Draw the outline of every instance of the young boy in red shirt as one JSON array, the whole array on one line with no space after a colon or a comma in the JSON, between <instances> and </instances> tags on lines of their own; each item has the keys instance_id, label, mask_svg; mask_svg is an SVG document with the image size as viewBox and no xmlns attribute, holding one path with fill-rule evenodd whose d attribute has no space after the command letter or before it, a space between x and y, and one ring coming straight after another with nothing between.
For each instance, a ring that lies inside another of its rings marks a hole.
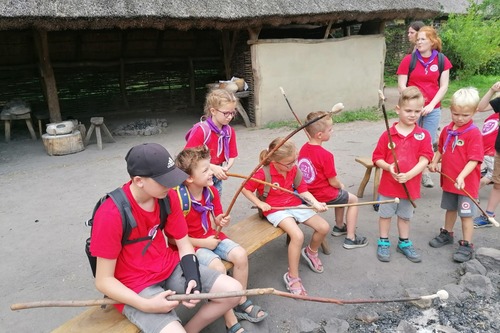
<instances>
[{"instance_id":1,"label":"young boy in red shirt","mask_svg":"<svg viewBox=\"0 0 500 333\"><path fill-rule=\"evenodd\" d=\"M196 251L196 255L201 264L225 274L227 273L222 259L234 263L233 276L246 290L248 279L248 256L244 248L230 239L221 231L216 239L216 232L212 226L211 217L216 226L225 227L230 224L230 216L224 216L219 194L213 184L213 172L210 167L210 149L204 146L185 149L176 156L176 166L190 176L175 190L179 197L185 196L185 199L180 198L183 204L192 207L183 207L188 229L188 236ZM238 323L238 319L244 319L254 323L259 322L267 317L268 313L262 310L258 305L254 305L247 297L242 296L239 303L234 309L227 312L224 316L227 332L236 333L243 332L242 326Z\"/></svg>"},{"instance_id":2,"label":"young boy in red shirt","mask_svg":"<svg viewBox=\"0 0 500 333\"><path fill-rule=\"evenodd\" d=\"M309 191L318 201L328 204L349 204L358 202L357 196L346 191L342 183L337 176L333 154L322 147L322 143L329 140L333 131L333 122L331 117L323 117L323 118L308 126L306 128L310 138L308 142L303 145L299 153L298 164ZM331 235L336 236L346 235L343 245L344 248L351 249L363 247L368 244L366 237L360 237L355 234L358 215L358 207L352 206L347 208L347 211L344 224L344 218L345 208L335 208L335 224ZM306 120L307 122L327 113L323 111L309 113Z\"/></svg>"},{"instance_id":3,"label":"young boy in red shirt","mask_svg":"<svg viewBox=\"0 0 500 333\"><path fill-rule=\"evenodd\" d=\"M163 146L153 143L147 143L132 147L126 155L127 167L131 180L122 187L130 204L132 214L137 224L131 231L129 240L142 240L129 244L122 244L122 216L111 197L104 201L95 214L93 223L90 250L92 255L97 257L96 276L95 283L98 290L118 302L117 309L144 332L198 332L238 304L239 297L224 299L214 299L202 305L195 315L183 327L174 309L181 303L167 300L167 296L177 293L186 293L238 291L242 289L241 284L232 278L210 269L203 265L199 265L192 246L187 235L187 228L177 195L170 195L169 190L183 182L189 176L176 167L173 159ZM160 229L161 224L159 200L169 195L171 211L168 215L164 229ZM193 308L199 301L182 302L187 308ZM175 241L178 250L174 250L168 243L168 239Z\"/></svg>"},{"instance_id":4,"label":"young boy in red shirt","mask_svg":"<svg viewBox=\"0 0 500 333\"><path fill-rule=\"evenodd\" d=\"M372 156L373 163L383 170L379 188L380 200L388 200L396 197L401 199L399 203L379 205L379 228L380 236L377 249L377 258L383 262L390 262L390 248L389 233L392 216L397 215L397 222L399 237L397 251L403 253L411 262L421 262L421 256L415 249L409 237L410 227L410 221L413 216L414 210L402 184L405 184L412 200L420 198L420 184L422 171L427 167L433 156L431 137L428 131L419 127L417 123L424 105L424 97L417 87L409 87L402 90L396 109L399 119L390 129L389 133L385 132L381 135ZM395 167L395 163L388 134L391 136L399 169L399 174Z\"/></svg>"},{"instance_id":5,"label":"young boy in red shirt","mask_svg":"<svg viewBox=\"0 0 500 333\"><path fill-rule=\"evenodd\" d=\"M452 122L444 128L440 135L438 149L429 168L432 173L438 171L438 163L441 162L441 185L443 192L440 207L446 210L444 228L440 228L440 234L429 242L430 246L436 248L453 243L453 229L458 215L461 219L462 225L462 238L459 242L458 250L453 254L453 259L458 262L466 262L474 257L474 251L472 242L473 232L473 218L477 209L475 203L466 195L462 189L466 190L472 198L478 198L479 186L481 175L480 165L484 157L484 151L481 132L473 122L472 116L476 113L480 99L476 88L463 88L453 94L450 107ZM443 175L446 175L456 181L452 181Z\"/></svg>"}]
</instances>

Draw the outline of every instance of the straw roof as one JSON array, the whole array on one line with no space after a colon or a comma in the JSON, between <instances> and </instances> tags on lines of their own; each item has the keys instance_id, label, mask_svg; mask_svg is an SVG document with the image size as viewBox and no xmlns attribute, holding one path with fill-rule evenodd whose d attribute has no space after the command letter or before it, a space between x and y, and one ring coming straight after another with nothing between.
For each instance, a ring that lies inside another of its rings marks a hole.
<instances>
[{"instance_id":1,"label":"straw roof","mask_svg":"<svg viewBox=\"0 0 500 333\"><path fill-rule=\"evenodd\" d=\"M0 29L22 29L36 27L49 30L78 29L129 28L151 28L160 29L173 28L182 30L211 28L216 29L241 29L253 26L318 23L333 20L334 22L355 21L362 22L375 19L386 20L412 18L424 19L434 17L440 13L442 8L438 1L424 0L379 0L375 1L357 0L236 0L112 0L5 0L0 2Z\"/></svg>"}]
</instances>

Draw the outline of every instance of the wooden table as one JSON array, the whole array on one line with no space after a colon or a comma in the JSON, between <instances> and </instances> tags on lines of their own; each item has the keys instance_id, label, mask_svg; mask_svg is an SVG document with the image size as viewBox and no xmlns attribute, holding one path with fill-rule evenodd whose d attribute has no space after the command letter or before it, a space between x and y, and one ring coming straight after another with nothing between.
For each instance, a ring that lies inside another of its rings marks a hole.
<instances>
[{"instance_id":1,"label":"wooden table","mask_svg":"<svg viewBox=\"0 0 500 333\"><path fill-rule=\"evenodd\" d=\"M246 111L242 105L240 101L243 98L248 98L251 92L247 91L242 91L240 92L236 92L234 96L238 97L238 101L236 107L237 110L242 117L244 121L246 127L250 127L254 126L251 123Z\"/></svg>"}]
</instances>

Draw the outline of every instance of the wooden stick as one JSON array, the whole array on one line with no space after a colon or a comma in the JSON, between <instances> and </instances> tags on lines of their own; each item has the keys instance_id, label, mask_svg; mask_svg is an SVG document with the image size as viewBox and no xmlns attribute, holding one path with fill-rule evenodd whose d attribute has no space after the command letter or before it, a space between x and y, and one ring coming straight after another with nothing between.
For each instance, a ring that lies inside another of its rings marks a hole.
<instances>
[{"instance_id":1,"label":"wooden stick","mask_svg":"<svg viewBox=\"0 0 500 333\"><path fill-rule=\"evenodd\" d=\"M327 205L328 208L338 208L356 206L370 205L379 204L398 203L400 202L399 198L395 198L395 199L376 201L362 202L347 204L335 204ZM276 210L297 209L313 209L312 207L306 206L285 206L281 207L271 207L272 210ZM255 209L259 207L253 206L250 208Z\"/></svg>"},{"instance_id":2,"label":"wooden stick","mask_svg":"<svg viewBox=\"0 0 500 333\"><path fill-rule=\"evenodd\" d=\"M381 100L382 104L382 109L386 127L387 133L389 140L389 144L390 148L394 161L395 168L397 173L400 173L397 156L396 153L394 144L390 133L390 129L388 121L388 118L385 106L385 98L382 91L380 89L379 92L379 96ZM407 187L405 183L401 183L407 196L407 198L415 209L417 207L415 203L412 199L410 195Z\"/></svg>"},{"instance_id":3,"label":"wooden stick","mask_svg":"<svg viewBox=\"0 0 500 333\"><path fill-rule=\"evenodd\" d=\"M235 203L238 196L241 192L247 182L259 169L272 154L277 150L287 141L297 133L309 125L318 121L324 117L328 115L328 113L317 117L308 122L294 130L289 134L272 149L266 155L258 164L247 177L242 183L234 195L224 215L225 216L229 215L230 212ZM222 228L219 226L216 232L215 238L217 238Z\"/></svg>"},{"instance_id":4,"label":"wooden stick","mask_svg":"<svg viewBox=\"0 0 500 333\"><path fill-rule=\"evenodd\" d=\"M490 222L496 226L496 227L500 227L500 222L496 221L494 217L490 216L484 211L476 200L476 199L472 197L468 191L464 188L459 189L464 192L473 202L479 209L482 213L488 220ZM436 172L437 172L455 184L457 182L449 176L445 174L440 171L436 170Z\"/></svg>"},{"instance_id":5,"label":"wooden stick","mask_svg":"<svg viewBox=\"0 0 500 333\"><path fill-rule=\"evenodd\" d=\"M287 97L283 88L281 86L280 88L281 92L283 96L285 99L286 103L287 103L290 110L294 116L297 121L299 125L302 125L302 123L298 116L297 115L294 111ZM304 127L304 131L308 138L309 139L311 138L308 132L307 132Z\"/></svg>"},{"instance_id":6,"label":"wooden stick","mask_svg":"<svg viewBox=\"0 0 500 333\"><path fill-rule=\"evenodd\" d=\"M184 296L184 300L188 299L186 296L190 296L190 299L208 299L234 297L246 295L250 295L257 296L266 294L289 298L315 302L328 303L341 305L348 304L364 304L377 303L400 302L406 302L420 300L439 298L445 301L449 296L445 290L439 290L436 294L413 297L386 299L363 299L345 300L332 298L311 296L307 295L297 295L281 291L271 288L266 288L262 289L253 289L240 291L220 293L193 294L187 295L171 295L166 298L173 301L175 296L180 301L180 296ZM20 310L44 307L82 307L121 304L113 299L105 298L107 299L100 299L76 301L44 301L21 303L11 305L11 310ZM207 297L199 298L203 295L207 295ZM198 295L198 298L193 297Z\"/></svg>"}]
</instances>

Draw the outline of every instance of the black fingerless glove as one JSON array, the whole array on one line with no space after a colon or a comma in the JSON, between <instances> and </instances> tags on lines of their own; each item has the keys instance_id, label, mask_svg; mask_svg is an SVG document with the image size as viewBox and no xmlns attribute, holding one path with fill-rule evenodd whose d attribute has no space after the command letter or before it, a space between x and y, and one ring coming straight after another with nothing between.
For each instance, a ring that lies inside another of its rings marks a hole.
<instances>
[{"instance_id":1,"label":"black fingerless glove","mask_svg":"<svg viewBox=\"0 0 500 333\"><path fill-rule=\"evenodd\" d=\"M188 283L192 280L196 281L196 286L190 291L193 292L196 290L202 292L202 286L200 277L199 264L197 257L193 254L187 254L182 257L180 263L182 269L184 274L185 280L185 290L188 286Z\"/></svg>"}]
</instances>

